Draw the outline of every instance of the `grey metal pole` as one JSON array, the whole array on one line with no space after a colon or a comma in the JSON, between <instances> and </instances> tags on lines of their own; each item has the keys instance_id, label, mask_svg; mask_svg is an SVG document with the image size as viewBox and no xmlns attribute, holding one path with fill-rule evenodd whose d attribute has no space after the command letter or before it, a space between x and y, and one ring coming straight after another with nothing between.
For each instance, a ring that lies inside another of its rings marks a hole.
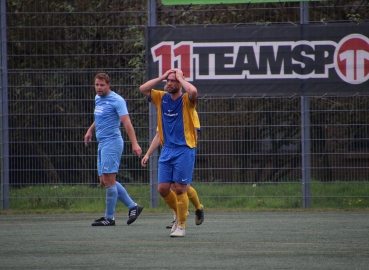
<instances>
[{"instance_id":1,"label":"grey metal pole","mask_svg":"<svg viewBox=\"0 0 369 270\"><path fill-rule=\"evenodd\" d=\"M149 162L150 170L150 207L156 208L159 204L158 185L158 149L150 156ZM150 143L156 134L157 122L157 111L155 106L150 103L149 108L149 119L150 139ZM156 26L156 0L148 0L148 26ZM147 74L145 78L150 79ZM146 52L149 50L146 48Z\"/></svg>"},{"instance_id":2,"label":"grey metal pole","mask_svg":"<svg viewBox=\"0 0 369 270\"><path fill-rule=\"evenodd\" d=\"M148 26L156 26L156 0L148 0Z\"/></svg>"},{"instance_id":3,"label":"grey metal pole","mask_svg":"<svg viewBox=\"0 0 369 270\"><path fill-rule=\"evenodd\" d=\"M301 133L301 138L302 172L302 179L303 207L307 208L311 207L311 196L310 192L311 172L311 158L310 135L310 128L311 130L310 121L310 98L302 95L301 98L301 126L302 124ZM309 4L308 2L300 2L300 24L309 24L309 14L308 10Z\"/></svg>"},{"instance_id":4,"label":"grey metal pole","mask_svg":"<svg viewBox=\"0 0 369 270\"><path fill-rule=\"evenodd\" d=\"M310 133L310 101L309 97L301 96L301 122L302 127L301 132L301 148L302 154L301 152L302 158L302 182L303 204L303 208L307 208L311 207L310 183L311 173L311 166Z\"/></svg>"},{"instance_id":5,"label":"grey metal pole","mask_svg":"<svg viewBox=\"0 0 369 270\"><path fill-rule=\"evenodd\" d=\"M0 126L1 130L0 134L1 138L0 142L1 152L1 190L2 210L9 210L10 206L9 177L9 139L8 116L8 86L7 73L7 39L6 32L7 28L6 21L6 0L1 0L0 7L0 33L1 37L0 48L1 53L0 82L0 92L1 90L0 99Z\"/></svg>"},{"instance_id":6,"label":"grey metal pole","mask_svg":"<svg viewBox=\"0 0 369 270\"><path fill-rule=\"evenodd\" d=\"M303 24L308 24L309 22L309 3L307 2L300 2L300 23Z\"/></svg>"}]
</instances>

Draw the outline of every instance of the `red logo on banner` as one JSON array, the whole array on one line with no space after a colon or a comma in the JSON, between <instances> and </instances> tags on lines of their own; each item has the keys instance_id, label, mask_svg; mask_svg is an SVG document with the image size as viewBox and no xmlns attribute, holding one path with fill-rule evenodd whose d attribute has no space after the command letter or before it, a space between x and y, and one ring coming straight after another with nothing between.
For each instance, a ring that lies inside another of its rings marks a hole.
<instances>
[{"instance_id":1,"label":"red logo on banner","mask_svg":"<svg viewBox=\"0 0 369 270\"><path fill-rule=\"evenodd\" d=\"M192 49L190 43L181 42L175 45L174 46L174 42L161 42L160 44L152 48L153 54L154 62L159 61L159 69L160 75L164 74L168 70L176 66L173 64L178 61L178 66L183 72L187 80L192 80L192 61L191 57Z\"/></svg>"},{"instance_id":2,"label":"red logo on banner","mask_svg":"<svg viewBox=\"0 0 369 270\"><path fill-rule=\"evenodd\" d=\"M337 73L340 78L344 81L351 84L360 84L364 82L369 79L369 39L362 35L358 34L351 34L342 39L337 45L335 52L334 59Z\"/></svg>"}]
</instances>

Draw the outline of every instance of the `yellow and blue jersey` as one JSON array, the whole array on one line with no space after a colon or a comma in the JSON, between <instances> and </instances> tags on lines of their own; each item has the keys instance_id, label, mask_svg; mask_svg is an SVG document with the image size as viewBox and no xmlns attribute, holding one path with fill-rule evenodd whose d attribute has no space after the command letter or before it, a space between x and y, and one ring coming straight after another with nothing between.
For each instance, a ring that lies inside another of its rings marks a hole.
<instances>
[{"instance_id":1,"label":"yellow and blue jersey","mask_svg":"<svg viewBox=\"0 0 369 270\"><path fill-rule=\"evenodd\" d=\"M201 130L200 122L197 111L195 109L193 115L193 120L195 128L197 132ZM156 129L157 133L158 131L158 126ZM197 137L196 135L196 139L197 141Z\"/></svg>"},{"instance_id":2,"label":"yellow and blue jersey","mask_svg":"<svg viewBox=\"0 0 369 270\"><path fill-rule=\"evenodd\" d=\"M196 102L191 101L187 93L182 94L181 97L176 100L172 100L170 96L167 92L152 89L149 101L157 107L158 118L158 130L161 144L167 147L183 146L187 146L191 148L196 148L196 143L195 122L194 118Z\"/></svg>"},{"instance_id":3,"label":"yellow and blue jersey","mask_svg":"<svg viewBox=\"0 0 369 270\"><path fill-rule=\"evenodd\" d=\"M198 114L196 110L194 110L193 115L193 120L195 128L197 131L200 131L200 127L201 128L199 119Z\"/></svg>"}]
</instances>

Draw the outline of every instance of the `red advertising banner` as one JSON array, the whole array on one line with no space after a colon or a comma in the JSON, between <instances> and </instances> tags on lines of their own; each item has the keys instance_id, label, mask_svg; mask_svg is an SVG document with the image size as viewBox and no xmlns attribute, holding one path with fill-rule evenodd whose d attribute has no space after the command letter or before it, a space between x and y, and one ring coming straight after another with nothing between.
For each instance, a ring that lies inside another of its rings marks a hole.
<instances>
[{"instance_id":1,"label":"red advertising banner","mask_svg":"<svg viewBox=\"0 0 369 270\"><path fill-rule=\"evenodd\" d=\"M369 94L369 23L358 24L277 26L209 27L148 27L146 32L147 52L147 75L149 79L162 75L167 70L173 67L182 69L187 79L193 83L199 90L201 94L216 95L267 95L271 96L284 95L330 95Z\"/></svg>"}]
</instances>

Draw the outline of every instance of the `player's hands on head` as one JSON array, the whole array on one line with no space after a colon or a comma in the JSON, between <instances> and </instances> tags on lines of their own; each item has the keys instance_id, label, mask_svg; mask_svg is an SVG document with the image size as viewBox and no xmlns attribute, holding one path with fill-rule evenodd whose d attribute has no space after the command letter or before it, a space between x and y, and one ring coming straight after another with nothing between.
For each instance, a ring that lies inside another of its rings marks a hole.
<instances>
[{"instance_id":1,"label":"player's hands on head","mask_svg":"<svg viewBox=\"0 0 369 270\"><path fill-rule=\"evenodd\" d=\"M168 74L175 73L177 80L180 79L184 79L185 77L182 70L181 70L177 68L173 68L169 70L164 73L163 76L166 80L167 78L170 75Z\"/></svg>"},{"instance_id":2,"label":"player's hands on head","mask_svg":"<svg viewBox=\"0 0 369 270\"><path fill-rule=\"evenodd\" d=\"M174 69L176 76L177 80L182 79L184 79L184 75L182 71L182 70L176 68Z\"/></svg>"},{"instance_id":3,"label":"player's hands on head","mask_svg":"<svg viewBox=\"0 0 369 270\"><path fill-rule=\"evenodd\" d=\"M170 69L168 70L164 73L162 77L166 80L168 78L169 74L174 73L175 73L175 70L174 69Z\"/></svg>"}]
</instances>

